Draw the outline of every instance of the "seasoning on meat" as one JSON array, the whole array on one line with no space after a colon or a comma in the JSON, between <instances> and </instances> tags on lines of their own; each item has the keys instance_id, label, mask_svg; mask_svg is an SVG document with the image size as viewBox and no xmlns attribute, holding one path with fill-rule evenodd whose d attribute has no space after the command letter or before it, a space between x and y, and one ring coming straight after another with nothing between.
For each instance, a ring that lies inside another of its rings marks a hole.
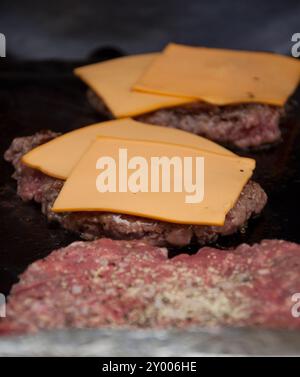
<instances>
[{"instance_id":1,"label":"seasoning on meat","mask_svg":"<svg viewBox=\"0 0 300 377\"><path fill-rule=\"evenodd\" d=\"M33 263L21 277L20 282L13 287L7 306L7 318L0 321L0 334L8 334L34 332L44 329L83 328L129 328L166 328L170 327L185 328L191 326L254 326L268 328L289 328L300 329L300 320L292 315L291 311L293 304L292 295L300 290L299 266L300 262L300 246L290 242L275 240L266 240L252 246L242 244L235 249L226 251L207 247L201 249L194 255L182 254L172 259L168 259L166 249L154 247L141 241L113 241L106 238L91 242L76 242L65 248L55 251L46 258Z\"/></svg>"}]
</instances>

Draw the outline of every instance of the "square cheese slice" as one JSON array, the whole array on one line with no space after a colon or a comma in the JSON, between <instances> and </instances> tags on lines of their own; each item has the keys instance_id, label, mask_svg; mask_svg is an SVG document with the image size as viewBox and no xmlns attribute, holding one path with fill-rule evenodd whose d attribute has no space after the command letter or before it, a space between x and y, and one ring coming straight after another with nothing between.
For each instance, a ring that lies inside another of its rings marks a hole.
<instances>
[{"instance_id":1,"label":"square cheese slice","mask_svg":"<svg viewBox=\"0 0 300 377\"><path fill-rule=\"evenodd\" d=\"M221 146L205 138L180 130L175 129L149 125L127 118L99 123L84 127L67 133L37 147L30 151L22 157L22 162L28 166L41 171L50 176L61 179L66 179L69 175L91 143L99 136L106 136L126 138L134 140L143 140L167 142L183 145L224 155L234 155L233 153Z\"/></svg>"},{"instance_id":2,"label":"square cheese slice","mask_svg":"<svg viewBox=\"0 0 300 377\"><path fill-rule=\"evenodd\" d=\"M80 78L102 99L113 114L117 118L133 116L152 111L162 108L175 106L185 104L192 101L185 98L176 98L162 95L141 93L132 91L132 86L144 72L158 54L154 54L137 55L119 58L78 68L73 72Z\"/></svg>"},{"instance_id":3,"label":"square cheese slice","mask_svg":"<svg viewBox=\"0 0 300 377\"><path fill-rule=\"evenodd\" d=\"M251 176L256 163L252 159L233 156L223 156L179 145L145 141L137 141L114 138L103 138L96 139L73 170L64 185L52 208L54 212L77 211L101 211L133 215L175 223L190 224L223 225L226 215L236 202L244 186ZM168 159L177 158L182 162L182 170L170 169L168 175L168 164L160 170L158 175L152 175L152 157ZM192 190L185 186L187 182L196 184L196 170L200 175L196 185L197 189L203 188L204 195L201 200L194 203L187 202L187 190L191 196ZM170 179L170 190L163 193L161 179ZM197 157L203 158L204 166L203 176L195 162ZM139 190L132 190L126 182L138 182ZM184 189L178 191L174 190L174 181L181 182ZM186 157L191 159L194 163L190 165L190 170L183 164ZM107 172L106 178L101 178L101 185L98 181L100 173ZM107 191L101 190L108 182L113 186ZM151 187L154 182L159 185L158 193ZM134 176L142 171L144 179ZM187 170L193 173L190 177L184 175ZM147 162L146 167L141 163L141 159ZM103 158L106 163L99 165ZM115 165L111 166L111 159ZM147 177L147 182L143 181Z\"/></svg>"},{"instance_id":4,"label":"square cheese slice","mask_svg":"<svg viewBox=\"0 0 300 377\"><path fill-rule=\"evenodd\" d=\"M300 77L300 61L294 58L271 53L243 51L198 47L192 47L174 44L169 44L162 54L158 55L134 86L134 89L144 92L176 96L184 96L205 101L212 104L221 105L252 102L283 106L298 85Z\"/></svg>"}]
</instances>

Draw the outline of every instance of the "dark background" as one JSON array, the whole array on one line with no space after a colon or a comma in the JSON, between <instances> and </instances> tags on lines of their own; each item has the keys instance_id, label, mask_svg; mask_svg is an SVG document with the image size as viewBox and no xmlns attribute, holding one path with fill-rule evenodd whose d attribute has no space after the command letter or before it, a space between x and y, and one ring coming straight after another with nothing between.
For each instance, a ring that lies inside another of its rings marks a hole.
<instances>
[{"instance_id":1,"label":"dark background","mask_svg":"<svg viewBox=\"0 0 300 377\"><path fill-rule=\"evenodd\" d=\"M43 1L0 0L0 32L6 34L8 54L19 58L34 59L59 58L73 60L85 59L94 49L105 46L117 47L126 53L139 53L162 49L170 41L182 43L231 48L265 50L286 53L290 51L292 34L300 31L300 0L249 1L175 0L140 0L122 1L96 0L92 1L78 0Z\"/></svg>"}]
</instances>

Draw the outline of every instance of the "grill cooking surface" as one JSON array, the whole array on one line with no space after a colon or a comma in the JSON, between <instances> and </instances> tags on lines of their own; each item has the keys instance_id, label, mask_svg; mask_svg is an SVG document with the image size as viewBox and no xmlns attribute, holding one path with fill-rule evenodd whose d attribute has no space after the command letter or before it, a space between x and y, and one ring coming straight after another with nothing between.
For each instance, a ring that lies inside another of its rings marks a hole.
<instances>
[{"instance_id":1,"label":"grill cooking surface","mask_svg":"<svg viewBox=\"0 0 300 377\"><path fill-rule=\"evenodd\" d=\"M11 63L6 59L1 59L0 64L0 127L1 131L0 146L0 224L0 237L1 241L0 254L0 292L7 294L20 273L32 262L49 254L52 250L66 245L79 238L53 224L48 224L37 205L22 202L16 195L16 182L10 177L13 172L12 166L3 160L3 153L9 146L13 138L32 134L42 129L64 132L106 119L91 108L86 99L86 87L72 75L72 69L76 66L88 63L83 61L77 64L58 62L28 63ZM300 191L300 109L293 105L290 116L283 125L283 142L273 148L255 152L239 153L256 159L257 166L254 178L266 191L269 197L269 201L261 217L250 222L246 233L236 235L221 239L215 246L226 248L245 242L252 244L266 238L277 238L300 243L299 221L300 203L298 195ZM173 249L169 251L171 256L181 251ZM191 253L196 251L198 247L191 247L187 250ZM110 57L107 51L102 58ZM294 100L300 97L299 93L294 96Z\"/></svg>"}]
</instances>

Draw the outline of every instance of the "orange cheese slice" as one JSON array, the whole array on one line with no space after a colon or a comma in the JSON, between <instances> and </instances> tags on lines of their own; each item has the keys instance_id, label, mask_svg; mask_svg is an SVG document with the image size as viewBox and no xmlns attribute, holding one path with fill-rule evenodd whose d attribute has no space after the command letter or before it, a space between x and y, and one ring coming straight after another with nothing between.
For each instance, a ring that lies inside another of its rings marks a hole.
<instances>
[{"instance_id":1,"label":"orange cheese slice","mask_svg":"<svg viewBox=\"0 0 300 377\"><path fill-rule=\"evenodd\" d=\"M73 170L62 189L52 208L54 212L75 211L105 211L139 216L176 223L191 224L223 225L227 213L234 205L244 186L251 176L255 165L255 160L233 156L224 156L178 145L145 141L137 141L104 137L96 139ZM170 162L172 158L179 159L179 165L166 164L155 174L153 158L162 158ZM168 191L163 192L163 178L170 184ZM193 182L199 191L193 193L190 184ZM185 158L192 159L189 167L185 165ZM196 159L203 160L203 165L196 165ZM182 182L181 192L177 185ZM192 201L186 196L194 195ZM199 168L204 166L204 171Z\"/></svg>"},{"instance_id":2,"label":"orange cheese slice","mask_svg":"<svg viewBox=\"0 0 300 377\"><path fill-rule=\"evenodd\" d=\"M119 137L131 139L157 141L174 143L209 151L223 155L234 155L232 152L205 138L180 130L156 126L149 125L129 119L124 119L108 121L81 128L65 134L37 147L26 154L22 158L22 162L28 166L37 169L50 176L61 179L66 179L79 160L91 143L98 136L106 136Z\"/></svg>"},{"instance_id":3,"label":"orange cheese slice","mask_svg":"<svg viewBox=\"0 0 300 377\"><path fill-rule=\"evenodd\" d=\"M136 83L134 89L149 93L153 93L176 96L183 96L200 100L219 105L254 102L282 106L297 87L300 77L300 63L297 59L277 54L258 52L239 51L198 47L190 47L181 45L169 44L163 53L157 56L149 67Z\"/></svg>"},{"instance_id":4,"label":"orange cheese slice","mask_svg":"<svg viewBox=\"0 0 300 377\"><path fill-rule=\"evenodd\" d=\"M132 116L156 110L160 108L169 107L188 103L192 101L185 98L177 98L153 94L147 94L132 91L132 86L144 72L158 54L146 54L119 58L105 62L93 64L75 69L74 73L82 79L97 95L101 97L116 118Z\"/></svg>"}]
</instances>

